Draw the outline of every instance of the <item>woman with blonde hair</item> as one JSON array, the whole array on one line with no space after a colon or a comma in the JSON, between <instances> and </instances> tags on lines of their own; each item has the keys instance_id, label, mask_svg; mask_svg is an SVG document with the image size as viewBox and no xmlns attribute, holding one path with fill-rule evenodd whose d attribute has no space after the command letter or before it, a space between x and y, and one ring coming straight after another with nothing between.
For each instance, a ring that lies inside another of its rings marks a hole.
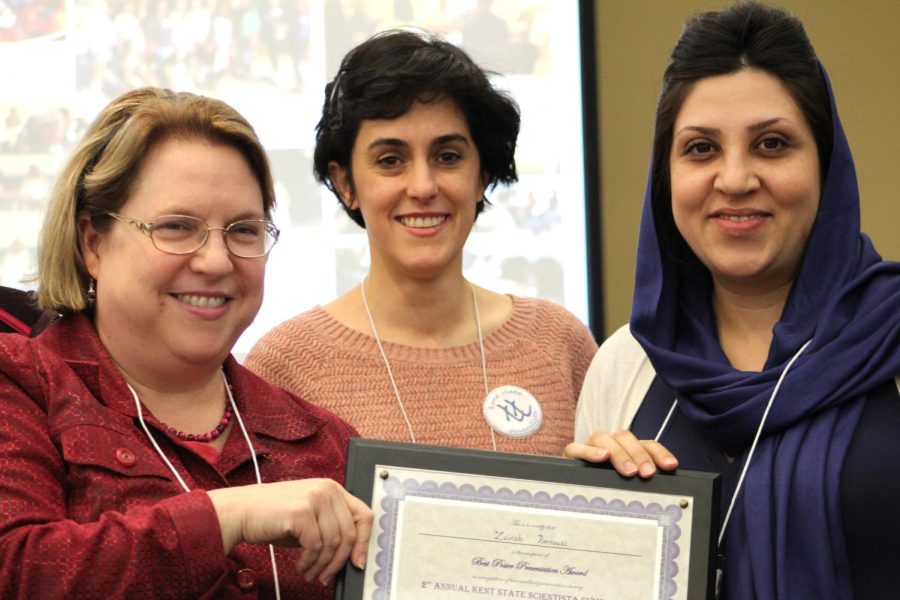
<instances>
[{"instance_id":1,"label":"woman with blonde hair","mask_svg":"<svg viewBox=\"0 0 900 600\"><path fill-rule=\"evenodd\" d=\"M356 432L339 418L263 381L238 364L229 351L256 314L262 300L266 256L278 240L278 230L269 219L275 198L268 161L253 128L227 103L200 96L147 87L121 95L99 114L61 172L49 205L39 247L38 303L61 315L38 336L0 335L0 393L4 406L0 427L0 588L10 597L66 597L189 598L238 596L332 598L332 579L348 558L362 567L372 518L368 507L341 488L348 438Z\"/></svg>"}]
</instances>

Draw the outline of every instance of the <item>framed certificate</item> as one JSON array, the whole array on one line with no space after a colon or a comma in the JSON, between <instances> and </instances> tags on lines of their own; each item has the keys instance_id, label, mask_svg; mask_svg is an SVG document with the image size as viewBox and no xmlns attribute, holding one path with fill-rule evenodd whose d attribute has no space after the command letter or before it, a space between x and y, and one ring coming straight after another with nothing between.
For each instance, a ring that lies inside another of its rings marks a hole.
<instances>
[{"instance_id":1,"label":"framed certificate","mask_svg":"<svg viewBox=\"0 0 900 600\"><path fill-rule=\"evenodd\" d=\"M347 567L337 585L338 600L460 600L472 598L515 598L531 600L688 600L712 598L714 538L718 522L719 474L688 471L656 475L648 480L622 477L609 467L568 459L351 438L345 486L349 491L369 504L376 515L364 571Z\"/></svg>"}]
</instances>

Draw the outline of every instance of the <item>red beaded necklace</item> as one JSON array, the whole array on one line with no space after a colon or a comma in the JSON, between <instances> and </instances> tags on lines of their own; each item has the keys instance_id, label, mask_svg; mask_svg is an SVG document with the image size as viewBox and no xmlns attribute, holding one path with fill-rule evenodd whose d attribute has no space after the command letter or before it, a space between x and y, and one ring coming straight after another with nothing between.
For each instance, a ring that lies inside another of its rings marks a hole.
<instances>
[{"instance_id":1,"label":"red beaded necklace","mask_svg":"<svg viewBox=\"0 0 900 600\"><path fill-rule=\"evenodd\" d=\"M227 402L225 408L223 415L218 424L214 429L206 433L198 434L185 433L163 423L161 423L172 435L184 441L197 442L209 442L219 437L229 424L233 414L231 405Z\"/></svg>"}]
</instances>

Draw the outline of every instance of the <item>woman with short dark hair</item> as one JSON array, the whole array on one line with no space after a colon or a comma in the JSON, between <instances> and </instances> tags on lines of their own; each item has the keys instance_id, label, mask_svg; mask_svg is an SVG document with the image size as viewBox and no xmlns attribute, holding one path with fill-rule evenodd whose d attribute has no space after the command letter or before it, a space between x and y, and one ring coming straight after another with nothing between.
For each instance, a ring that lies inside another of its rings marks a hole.
<instances>
[{"instance_id":1,"label":"woman with short dark hair","mask_svg":"<svg viewBox=\"0 0 900 600\"><path fill-rule=\"evenodd\" d=\"M571 436L577 393L596 346L590 331L567 310L551 302L505 295L469 283L463 275L464 247L477 216L486 204L485 190L517 180L514 155L519 127L518 107L464 51L437 37L409 31L388 31L375 36L347 53L334 80L327 84L315 151L315 174L336 196L350 217L367 231L371 261L369 272L363 283L324 307L317 307L279 325L260 340L247 357L247 366L274 382L336 412L368 437L543 454L560 454Z\"/></svg>"}]
</instances>

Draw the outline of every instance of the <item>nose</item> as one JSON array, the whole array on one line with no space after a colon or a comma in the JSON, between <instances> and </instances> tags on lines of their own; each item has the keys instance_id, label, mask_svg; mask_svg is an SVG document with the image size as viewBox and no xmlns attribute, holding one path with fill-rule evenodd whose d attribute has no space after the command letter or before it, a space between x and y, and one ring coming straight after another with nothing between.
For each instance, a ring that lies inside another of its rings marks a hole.
<instances>
[{"instance_id":1,"label":"nose","mask_svg":"<svg viewBox=\"0 0 900 600\"><path fill-rule=\"evenodd\" d=\"M438 185L431 164L425 160L421 161L415 161L409 170L407 184L407 193L411 198L419 200L429 200L438 194Z\"/></svg>"},{"instance_id":2,"label":"nose","mask_svg":"<svg viewBox=\"0 0 900 600\"><path fill-rule=\"evenodd\" d=\"M739 196L757 190L760 186L760 180L755 171L753 160L744 153L735 151L723 155L714 184L716 190L724 195Z\"/></svg>"},{"instance_id":3,"label":"nose","mask_svg":"<svg viewBox=\"0 0 900 600\"><path fill-rule=\"evenodd\" d=\"M234 270L234 255L229 251L225 242L224 230L217 228L210 228L207 239L203 246L192 255L191 268L196 272L204 273L216 277L226 275Z\"/></svg>"}]
</instances>

